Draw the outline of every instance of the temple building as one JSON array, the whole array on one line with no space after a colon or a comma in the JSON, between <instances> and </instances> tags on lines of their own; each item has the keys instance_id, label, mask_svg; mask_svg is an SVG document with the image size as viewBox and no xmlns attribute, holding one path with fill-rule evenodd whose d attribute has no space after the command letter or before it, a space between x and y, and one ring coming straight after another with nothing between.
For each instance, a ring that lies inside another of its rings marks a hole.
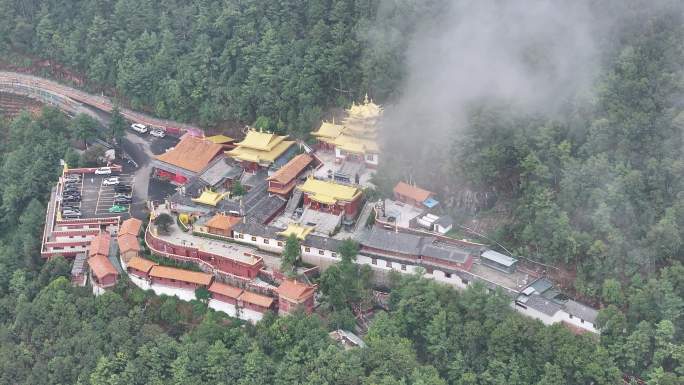
<instances>
[{"instance_id":1,"label":"temple building","mask_svg":"<svg viewBox=\"0 0 684 385\"><path fill-rule=\"evenodd\" d=\"M346 116L340 124L323 122L318 131L311 133L319 140L319 148L335 151L335 160L340 163L346 160L363 163L370 168L374 168L378 165L379 149L377 142L377 123L383 112L382 108L368 99L367 94L362 104L353 104L346 112Z\"/></svg>"},{"instance_id":2,"label":"temple building","mask_svg":"<svg viewBox=\"0 0 684 385\"><path fill-rule=\"evenodd\" d=\"M297 187L303 192L304 198L304 206L313 210L330 213L334 215L339 215L344 214L345 220L352 220L356 217L361 206L362 199L362 190L352 186L344 185L329 181L316 179L309 177L304 184Z\"/></svg>"},{"instance_id":3,"label":"temple building","mask_svg":"<svg viewBox=\"0 0 684 385\"><path fill-rule=\"evenodd\" d=\"M412 185L401 181L394 187L393 192L395 200L408 204L420 209L431 209L438 205L439 202L434 198L435 194L432 192L419 187L415 185Z\"/></svg>"},{"instance_id":4,"label":"temple building","mask_svg":"<svg viewBox=\"0 0 684 385\"><path fill-rule=\"evenodd\" d=\"M285 140L289 137L286 135L281 136L276 134L258 131L250 128L244 140L236 144L236 148L225 153L241 164L244 170L250 172L257 172L259 169L272 167L277 169L286 164L292 156L296 150L295 141Z\"/></svg>"},{"instance_id":5,"label":"temple building","mask_svg":"<svg viewBox=\"0 0 684 385\"><path fill-rule=\"evenodd\" d=\"M278 297L278 305L279 315L284 315L293 313L296 310L300 309L310 315L313 311L314 303L315 287L294 281L288 280L284 280L277 289Z\"/></svg>"},{"instance_id":6,"label":"temple building","mask_svg":"<svg viewBox=\"0 0 684 385\"><path fill-rule=\"evenodd\" d=\"M300 154L291 159L291 160L272 175L267 178L268 184L268 189L269 193L276 194L286 198L291 193L295 186L298 178L307 168L313 161L313 157L307 154Z\"/></svg>"},{"instance_id":7,"label":"temple building","mask_svg":"<svg viewBox=\"0 0 684 385\"><path fill-rule=\"evenodd\" d=\"M163 154L156 156L152 162L155 177L166 180L178 185L183 185L190 179L202 173L202 171L210 165L215 158L222 156L223 148L221 144L214 143L204 138L196 137L186 134L181 139L177 145Z\"/></svg>"}]
</instances>

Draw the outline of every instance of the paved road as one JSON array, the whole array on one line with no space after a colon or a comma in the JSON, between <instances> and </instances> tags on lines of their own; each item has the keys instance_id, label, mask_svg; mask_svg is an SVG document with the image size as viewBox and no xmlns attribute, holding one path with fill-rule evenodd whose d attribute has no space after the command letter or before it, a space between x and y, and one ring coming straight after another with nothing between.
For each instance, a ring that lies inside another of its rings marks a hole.
<instances>
[{"instance_id":1,"label":"paved road","mask_svg":"<svg viewBox=\"0 0 684 385\"><path fill-rule=\"evenodd\" d=\"M78 103L86 104L106 113L110 113L115 105L107 96L95 95L40 77L14 72L0 71L0 88L5 92L10 92L40 100L68 110L72 113L79 109ZM146 114L124 108L120 112L129 121L156 127L160 127L177 134L187 131L202 132L200 128L191 125L173 121L155 118Z\"/></svg>"}]
</instances>

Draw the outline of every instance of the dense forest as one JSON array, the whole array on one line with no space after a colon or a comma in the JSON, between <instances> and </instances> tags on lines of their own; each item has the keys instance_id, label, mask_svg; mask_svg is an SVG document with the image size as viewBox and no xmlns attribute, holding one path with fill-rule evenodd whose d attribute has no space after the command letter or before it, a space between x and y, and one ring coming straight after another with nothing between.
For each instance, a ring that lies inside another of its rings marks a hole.
<instances>
[{"instance_id":1,"label":"dense forest","mask_svg":"<svg viewBox=\"0 0 684 385\"><path fill-rule=\"evenodd\" d=\"M478 287L461 294L414 278L396 282L387 313L380 315L367 335L368 349L343 352L324 337L328 328L349 325L348 303L364 300L363 272L343 263L320 278L330 319L302 317L270 318L253 328L208 311L203 303L182 304L171 298L155 298L125 285L98 299L64 282L68 267L62 259L44 264L37 255L47 193L58 172L60 158L82 162L68 144L93 137L90 121L67 119L49 108L36 118L25 115L0 123L0 165L6 178L0 189L0 318L0 383L159 384L163 383L450 384L615 384L620 374L638 375L656 385L684 383L684 142L682 138L684 123L684 5L679 1L628 0L589 4L591 12L618 20L597 42L601 55L590 89L559 102L553 112L524 108L511 99L477 100L468 104L466 118L434 135L418 120L399 136L390 126L376 183L385 192L399 179L409 177L442 194L448 210L458 218L497 219L489 235L519 255L558 266L571 274L577 295L600 305L600 341L573 336L560 327L545 327L511 313L498 296L487 296ZM231 122L261 122L264 127L303 138L330 108L347 105L367 93L389 107L405 98L406 52L416 31L440 18L450 1L401 2L364 0L264 1L161 0L78 1L0 0L0 52L4 61L32 65L27 57L47 59L85 77L86 90L116 92L122 102L164 117L211 126Z\"/></svg>"},{"instance_id":2,"label":"dense forest","mask_svg":"<svg viewBox=\"0 0 684 385\"><path fill-rule=\"evenodd\" d=\"M269 128L303 135L319 120L323 110L332 105L345 105L369 92L379 98L388 96L397 80L388 64L396 68L398 51L392 47L373 51L364 49L364 36L369 36L379 1L369 0L310 1L305 3L293 1L239 1L205 0L191 2L172 0L68 1L23 1L1 0L0 5L0 51L25 53L51 60L86 76L89 90L114 89L134 108L145 108L162 117L211 125L224 121L254 122L257 117L264 117Z\"/></svg>"}]
</instances>

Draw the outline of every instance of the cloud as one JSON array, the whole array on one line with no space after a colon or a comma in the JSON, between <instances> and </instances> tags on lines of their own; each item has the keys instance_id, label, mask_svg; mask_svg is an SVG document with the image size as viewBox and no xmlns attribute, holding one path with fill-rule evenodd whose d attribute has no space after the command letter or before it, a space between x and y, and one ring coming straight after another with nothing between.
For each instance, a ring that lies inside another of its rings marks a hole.
<instances>
[{"instance_id":1,"label":"cloud","mask_svg":"<svg viewBox=\"0 0 684 385\"><path fill-rule=\"evenodd\" d=\"M540 114L552 114L579 94L585 94L591 90L600 66L601 54L598 42L612 24L609 19L598 20L600 16L591 8L588 0L566 2L545 0L510 1L492 0L455 0L433 2L435 7L442 7L438 13L418 15L419 21L413 21L416 26L405 53L405 77L398 97L386 106L383 128L386 151L413 152L413 156L404 157L408 170L403 173L417 173L410 168L425 168L426 158L433 163L441 158L433 153L446 150L447 136L463 128L468 109L474 104L483 101L511 104L525 112ZM384 2L380 9L385 14L392 14L391 7ZM401 2L388 2L395 7L406 6ZM407 30L395 24L394 29Z\"/></svg>"}]
</instances>

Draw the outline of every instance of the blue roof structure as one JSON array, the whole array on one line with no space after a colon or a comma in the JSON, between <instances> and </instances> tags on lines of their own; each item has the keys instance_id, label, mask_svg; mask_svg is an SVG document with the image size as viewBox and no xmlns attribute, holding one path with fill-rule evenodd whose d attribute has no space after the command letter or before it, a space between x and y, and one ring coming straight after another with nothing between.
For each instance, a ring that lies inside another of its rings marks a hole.
<instances>
[{"instance_id":1,"label":"blue roof structure","mask_svg":"<svg viewBox=\"0 0 684 385\"><path fill-rule=\"evenodd\" d=\"M438 205L439 203L438 201L432 198L429 198L424 201L423 200L423 205L427 207L428 208L432 208Z\"/></svg>"}]
</instances>

